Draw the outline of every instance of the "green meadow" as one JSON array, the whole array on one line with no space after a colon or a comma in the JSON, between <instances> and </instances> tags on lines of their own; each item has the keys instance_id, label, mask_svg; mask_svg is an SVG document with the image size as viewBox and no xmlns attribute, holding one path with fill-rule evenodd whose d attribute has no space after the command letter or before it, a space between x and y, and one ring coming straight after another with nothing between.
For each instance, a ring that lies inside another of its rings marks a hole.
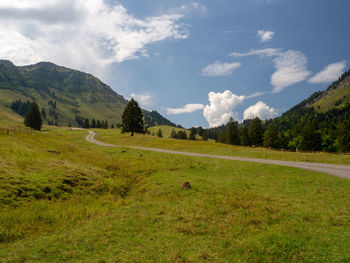
<instances>
[{"instance_id":1,"label":"green meadow","mask_svg":"<svg viewBox=\"0 0 350 263\"><path fill-rule=\"evenodd\" d=\"M124 148L101 147L84 141L88 131L45 126L43 131L32 133L26 132L10 134L0 130L0 262L350 262L350 181L319 173L281 166L165 154ZM209 142L195 141L185 141L141 135L131 137L116 130L98 130L97 140L122 145L138 145L187 151L264 158L350 164L349 155L295 153L253 148L236 147ZM192 188L186 191L181 188L185 181L191 182ZM4 122L0 127L5 128L10 124Z\"/></svg>"},{"instance_id":2,"label":"green meadow","mask_svg":"<svg viewBox=\"0 0 350 263\"><path fill-rule=\"evenodd\" d=\"M223 155L244 157L261 158L278 160L295 161L309 162L326 163L350 165L350 155L344 154L320 152L315 153L313 152L297 152L275 150L264 148L254 148L250 147L234 146L226 144L218 143L214 141L204 141L198 140L194 141L188 140L177 140L164 136L164 138L159 138L156 136L141 135L139 134L131 137L130 134L122 133L117 129L112 130L96 130L97 135L95 139L114 144L128 146L139 146L159 148L190 152L199 153L203 153ZM160 127L163 131L163 126L159 126L157 127L152 127L152 131L157 131ZM171 132L171 127L168 127L167 131Z\"/></svg>"}]
</instances>

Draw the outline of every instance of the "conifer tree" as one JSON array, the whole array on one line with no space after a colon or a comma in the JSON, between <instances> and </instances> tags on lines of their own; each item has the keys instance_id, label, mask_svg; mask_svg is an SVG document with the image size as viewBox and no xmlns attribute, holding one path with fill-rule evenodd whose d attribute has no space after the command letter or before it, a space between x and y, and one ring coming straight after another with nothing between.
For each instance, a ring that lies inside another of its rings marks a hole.
<instances>
[{"instance_id":1,"label":"conifer tree","mask_svg":"<svg viewBox=\"0 0 350 263\"><path fill-rule=\"evenodd\" d=\"M159 130L157 132L157 136L159 137L163 137L162 131L159 127Z\"/></svg>"},{"instance_id":2,"label":"conifer tree","mask_svg":"<svg viewBox=\"0 0 350 263\"><path fill-rule=\"evenodd\" d=\"M88 128L86 129L90 128L90 126L89 119L85 119L83 122L83 124L82 128Z\"/></svg>"},{"instance_id":3,"label":"conifer tree","mask_svg":"<svg viewBox=\"0 0 350 263\"><path fill-rule=\"evenodd\" d=\"M338 141L338 145L339 151L344 152L350 152L350 120L344 120L343 122L338 125L338 135L337 139Z\"/></svg>"},{"instance_id":4,"label":"conifer tree","mask_svg":"<svg viewBox=\"0 0 350 263\"><path fill-rule=\"evenodd\" d=\"M236 121L235 123L233 119L232 116L227 124L226 129L224 133L224 143L226 143L234 145L240 145L239 130L238 124Z\"/></svg>"},{"instance_id":5,"label":"conifer tree","mask_svg":"<svg viewBox=\"0 0 350 263\"><path fill-rule=\"evenodd\" d=\"M207 130L203 130L202 135L202 139L203 141L207 141L208 139L208 134Z\"/></svg>"},{"instance_id":6,"label":"conifer tree","mask_svg":"<svg viewBox=\"0 0 350 263\"><path fill-rule=\"evenodd\" d=\"M263 144L263 138L264 130L262 126L262 121L257 117L252 120L252 121L249 128L248 133L251 145L260 146Z\"/></svg>"},{"instance_id":7,"label":"conifer tree","mask_svg":"<svg viewBox=\"0 0 350 263\"><path fill-rule=\"evenodd\" d=\"M100 120L97 120L96 124L96 128L101 128L101 124Z\"/></svg>"},{"instance_id":8,"label":"conifer tree","mask_svg":"<svg viewBox=\"0 0 350 263\"><path fill-rule=\"evenodd\" d=\"M277 131L275 128L273 123L271 123L268 127L264 134L264 141L263 143L264 147L278 148L278 140L279 140Z\"/></svg>"},{"instance_id":9,"label":"conifer tree","mask_svg":"<svg viewBox=\"0 0 350 263\"><path fill-rule=\"evenodd\" d=\"M90 127L91 128L96 128L96 121L93 117Z\"/></svg>"},{"instance_id":10,"label":"conifer tree","mask_svg":"<svg viewBox=\"0 0 350 263\"><path fill-rule=\"evenodd\" d=\"M39 110L38 104L34 101L33 101L30 106L25 118L24 122L25 126L30 127L35 130L40 130L42 125L42 119L41 114Z\"/></svg>"},{"instance_id":11,"label":"conifer tree","mask_svg":"<svg viewBox=\"0 0 350 263\"><path fill-rule=\"evenodd\" d=\"M190 131L189 140L195 140L195 131L193 127Z\"/></svg>"},{"instance_id":12,"label":"conifer tree","mask_svg":"<svg viewBox=\"0 0 350 263\"><path fill-rule=\"evenodd\" d=\"M122 131L125 132L131 132L131 136L133 136L135 132L136 133L142 133L144 132L143 115L141 109L136 101L132 98L127 105L123 113L122 118Z\"/></svg>"},{"instance_id":13,"label":"conifer tree","mask_svg":"<svg viewBox=\"0 0 350 263\"><path fill-rule=\"evenodd\" d=\"M175 129L172 129L170 137L176 139L176 133Z\"/></svg>"}]
</instances>

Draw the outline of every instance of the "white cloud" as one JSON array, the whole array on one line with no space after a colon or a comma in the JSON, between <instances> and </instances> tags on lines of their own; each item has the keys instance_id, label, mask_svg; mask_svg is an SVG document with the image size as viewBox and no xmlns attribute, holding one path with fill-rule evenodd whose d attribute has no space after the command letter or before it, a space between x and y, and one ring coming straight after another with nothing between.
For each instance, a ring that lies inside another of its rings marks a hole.
<instances>
[{"instance_id":1,"label":"white cloud","mask_svg":"<svg viewBox=\"0 0 350 263\"><path fill-rule=\"evenodd\" d=\"M200 104L188 104L181 108L168 108L167 111L168 114L171 115L186 113L189 113L200 110L204 108L204 105Z\"/></svg>"},{"instance_id":2,"label":"white cloud","mask_svg":"<svg viewBox=\"0 0 350 263\"><path fill-rule=\"evenodd\" d=\"M256 55L262 57L275 57L273 61L276 71L272 74L271 79L271 85L274 86L273 93L281 92L285 88L289 86L293 85L306 79L310 76L311 72L307 70L306 66L307 62L307 59L305 55L299 51L295 50L289 50L283 53L280 49L272 48L268 48L264 49L253 49L246 53L234 52L229 55L235 57L240 57L251 56Z\"/></svg>"},{"instance_id":3,"label":"white cloud","mask_svg":"<svg viewBox=\"0 0 350 263\"><path fill-rule=\"evenodd\" d=\"M312 83L328 83L337 80L344 71L345 71L346 63L345 61L341 61L343 62L334 63L327 66L322 69L322 71L321 71L309 79L309 82Z\"/></svg>"},{"instance_id":4,"label":"white cloud","mask_svg":"<svg viewBox=\"0 0 350 263\"><path fill-rule=\"evenodd\" d=\"M204 116L208 122L210 127L214 127L219 126L228 122L231 117L238 121L238 114L232 111L246 98L243 96L238 96L234 94L231 91L227 90L225 92L221 93L210 92L208 95L210 104L205 106L203 113Z\"/></svg>"},{"instance_id":5,"label":"white cloud","mask_svg":"<svg viewBox=\"0 0 350 263\"><path fill-rule=\"evenodd\" d=\"M218 61L217 61L214 63L209 65L202 69L202 74L205 76L225 76L230 75L233 71L241 66L241 64L237 62L229 63L222 63Z\"/></svg>"},{"instance_id":6,"label":"white cloud","mask_svg":"<svg viewBox=\"0 0 350 263\"><path fill-rule=\"evenodd\" d=\"M284 88L292 85L302 81L308 78L311 72L306 69L307 58L304 54L299 51L289 50L280 54L278 57L274 59L274 64L276 71L272 74L271 79L271 83L274 87L273 92L278 93L276 92L281 92Z\"/></svg>"},{"instance_id":7,"label":"white cloud","mask_svg":"<svg viewBox=\"0 0 350 263\"><path fill-rule=\"evenodd\" d=\"M229 56L236 57L243 57L256 55L262 57L268 57L277 56L281 53L280 49L274 48L268 48L264 49L252 49L248 52L244 53L236 52L229 54Z\"/></svg>"},{"instance_id":8,"label":"white cloud","mask_svg":"<svg viewBox=\"0 0 350 263\"><path fill-rule=\"evenodd\" d=\"M154 102L154 98L152 94L148 92L147 93L141 94L139 94L131 93L130 98L134 98L142 107L152 106Z\"/></svg>"},{"instance_id":9,"label":"white cloud","mask_svg":"<svg viewBox=\"0 0 350 263\"><path fill-rule=\"evenodd\" d=\"M181 11L187 13L192 12L190 11L194 10L198 11L204 14L208 11L205 5L204 5L199 2L191 2L191 3L184 5L181 6Z\"/></svg>"},{"instance_id":10,"label":"white cloud","mask_svg":"<svg viewBox=\"0 0 350 263\"><path fill-rule=\"evenodd\" d=\"M189 37L184 25L178 21L184 16L180 14L167 14L139 19L130 14L121 4L108 5L102 0L15 0L1 0L0 7L0 58L8 59L19 65L44 61L48 61L90 72L100 76L104 73L106 66L111 63L134 59L147 55L146 49L149 44L168 39L183 39Z\"/></svg>"},{"instance_id":11,"label":"white cloud","mask_svg":"<svg viewBox=\"0 0 350 263\"><path fill-rule=\"evenodd\" d=\"M270 107L263 102L261 100L254 105L249 107L245 110L243 115L244 115L243 119L245 120L248 119L252 119L256 117L258 117L263 120L273 118L277 116L277 110L272 107Z\"/></svg>"},{"instance_id":12,"label":"white cloud","mask_svg":"<svg viewBox=\"0 0 350 263\"><path fill-rule=\"evenodd\" d=\"M275 33L273 31L269 31L259 30L257 31L258 37L259 37L261 42L264 42L268 41L272 39Z\"/></svg>"},{"instance_id":13,"label":"white cloud","mask_svg":"<svg viewBox=\"0 0 350 263\"><path fill-rule=\"evenodd\" d=\"M258 97L266 94L269 92L256 92L250 95L246 96L246 100L247 99Z\"/></svg>"}]
</instances>

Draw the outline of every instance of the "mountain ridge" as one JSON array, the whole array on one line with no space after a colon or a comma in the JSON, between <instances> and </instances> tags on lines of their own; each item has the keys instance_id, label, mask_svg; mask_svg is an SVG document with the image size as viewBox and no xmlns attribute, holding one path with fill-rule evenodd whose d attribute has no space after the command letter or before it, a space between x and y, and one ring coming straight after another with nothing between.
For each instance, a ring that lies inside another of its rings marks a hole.
<instances>
[{"instance_id":1,"label":"mountain ridge","mask_svg":"<svg viewBox=\"0 0 350 263\"><path fill-rule=\"evenodd\" d=\"M47 117L44 122L50 124L66 125L71 124L74 126L78 125L77 118L102 119L106 120L110 123L120 123L121 119L122 113L128 101L100 80L91 74L57 65L51 62L40 62L35 64L23 66L17 66L8 60L0 60L0 105L10 107L11 103L19 99L24 101L31 100L36 100L42 110L48 112ZM143 110L145 121L148 126L164 125L177 126L155 111L150 112L146 110Z\"/></svg>"}]
</instances>

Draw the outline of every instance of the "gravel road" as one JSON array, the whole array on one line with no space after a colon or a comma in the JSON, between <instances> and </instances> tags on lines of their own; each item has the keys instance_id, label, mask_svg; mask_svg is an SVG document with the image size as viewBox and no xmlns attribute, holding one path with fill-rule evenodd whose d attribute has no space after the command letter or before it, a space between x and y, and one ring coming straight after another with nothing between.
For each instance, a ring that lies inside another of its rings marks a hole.
<instances>
[{"instance_id":1,"label":"gravel road","mask_svg":"<svg viewBox=\"0 0 350 263\"><path fill-rule=\"evenodd\" d=\"M151 151L163 153L183 155L190 156L212 158L229 160L242 161L279 165L300 168L305 170L309 170L323 173L347 179L350 179L350 166L344 165L339 165L318 163L300 162L285 161L265 159L255 158L250 158L229 156L205 154L185 152L170 150L155 148L142 147L136 146L125 146L109 144L97 141L93 137L97 134L93 131L89 131L89 135L85 139L90 142L101 146L114 147L120 147Z\"/></svg>"}]
</instances>

